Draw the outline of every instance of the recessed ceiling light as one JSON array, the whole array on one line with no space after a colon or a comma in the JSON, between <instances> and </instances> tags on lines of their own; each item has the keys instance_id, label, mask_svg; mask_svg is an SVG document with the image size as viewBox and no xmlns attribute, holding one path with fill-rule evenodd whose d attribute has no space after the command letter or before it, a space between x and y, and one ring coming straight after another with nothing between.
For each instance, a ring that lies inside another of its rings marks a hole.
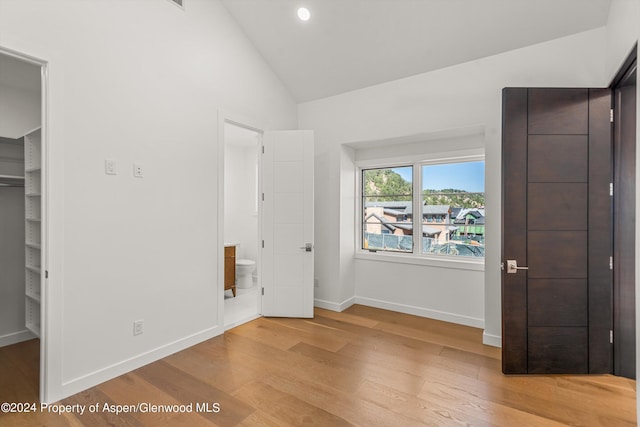
<instances>
[{"instance_id":1,"label":"recessed ceiling light","mask_svg":"<svg viewBox=\"0 0 640 427\"><path fill-rule=\"evenodd\" d=\"M300 7L297 12L297 14L300 20L304 21L308 21L310 18L310 10L304 7Z\"/></svg>"}]
</instances>

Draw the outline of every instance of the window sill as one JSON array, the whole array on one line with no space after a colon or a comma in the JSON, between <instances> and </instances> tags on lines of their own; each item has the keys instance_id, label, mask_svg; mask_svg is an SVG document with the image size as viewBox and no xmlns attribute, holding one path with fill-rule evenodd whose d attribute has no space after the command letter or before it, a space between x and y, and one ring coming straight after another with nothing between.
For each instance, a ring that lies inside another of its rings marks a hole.
<instances>
[{"instance_id":1,"label":"window sill","mask_svg":"<svg viewBox=\"0 0 640 427\"><path fill-rule=\"evenodd\" d=\"M355 253L355 258L365 260L396 263L401 264L408 264L433 267L477 271L484 271L485 262L484 258L479 259L461 259L450 257L418 256L407 254L398 255L394 254L379 252L366 252L360 251Z\"/></svg>"}]
</instances>

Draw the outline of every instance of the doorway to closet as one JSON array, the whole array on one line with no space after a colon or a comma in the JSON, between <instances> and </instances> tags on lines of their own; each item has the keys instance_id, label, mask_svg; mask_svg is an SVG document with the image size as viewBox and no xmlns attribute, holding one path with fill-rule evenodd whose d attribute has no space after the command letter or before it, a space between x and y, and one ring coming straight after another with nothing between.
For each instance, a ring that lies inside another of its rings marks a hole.
<instances>
[{"instance_id":1,"label":"doorway to closet","mask_svg":"<svg viewBox=\"0 0 640 427\"><path fill-rule=\"evenodd\" d=\"M226 330L261 316L262 298L261 289L259 285L260 257L259 248L261 221L259 197L260 193L260 161L262 132L248 126L225 120L223 124L224 190L224 202L223 233L225 261L224 266L224 325Z\"/></svg>"},{"instance_id":2,"label":"doorway to closet","mask_svg":"<svg viewBox=\"0 0 640 427\"><path fill-rule=\"evenodd\" d=\"M0 272L0 355L3 361L3 377L9 381L20 382L15 389L30 393L19 397L38 399L44 401L45 366L44 311L46 296L44 291L45 265L46 197L45 141L43 129L46 63L0 47ZM14 372L20 372L21 376L15 377ZM26 378L29 384L22 384Z\"/></svg>"}]
</instances>

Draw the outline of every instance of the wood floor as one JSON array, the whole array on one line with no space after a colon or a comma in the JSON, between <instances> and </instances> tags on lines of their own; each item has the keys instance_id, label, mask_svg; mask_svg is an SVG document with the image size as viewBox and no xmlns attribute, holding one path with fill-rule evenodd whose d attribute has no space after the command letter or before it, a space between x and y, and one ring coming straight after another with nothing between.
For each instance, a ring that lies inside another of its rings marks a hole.
<instances>
[{"instance_id":1,"label":"wood floor","mask_svg":"<svg viewBox=\"0 0 640 427\"><path fill-rule=\"evenodd\" d=\"M505 376L501 374L500 350L482 345L481 330L357 305L340 314L316 308L315 319L262 318L238 327L220 336L105 383L60 402L69 405L100 405L100 411L83 415L42 413L18 414L0 414L0 426L245 426L397 426L434 425L555 426L561 425L618 426L636 425L635 381L611 376ZM0 349L0 402L37 402L37 340ZM186 413L124 413L116 415L103 410L105 405L182 405Z\"/></svg>"}]
</instances>

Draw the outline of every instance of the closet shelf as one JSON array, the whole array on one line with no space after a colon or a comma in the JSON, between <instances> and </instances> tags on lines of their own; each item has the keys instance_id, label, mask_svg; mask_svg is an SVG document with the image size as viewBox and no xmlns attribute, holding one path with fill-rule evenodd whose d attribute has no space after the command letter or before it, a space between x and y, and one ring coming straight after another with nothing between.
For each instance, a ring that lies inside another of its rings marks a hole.
<instances>
[{"instance_id":1,"label":"closet shelf","mask_svg":"<svg viewBox=\"0 0 640 427\"><path fill-rule=\"evenodd\" d=\"M25 229L27 253L25 269L25 323L28 329L40 338L41 331L41 305L42 301L41 288L42 274L41 265L42 261L41 246L39 239L41 232L42 204L41 195L42 187L42 170L41 158L42 154L41 131L37 129L24 136L24 162L25 172L24 176L25 198Z\"/></svg>"},{"instance_id":2,"label":"closet shelf","mask_svg":"<svg viewBox=\"0 0 640 427\"><path fill-rule=\"evenodd\" d=\"M29 298L33 300L38 303L42 302L41 301L41 297L39 293L27 292L26 295Z\"/></svg>"},{"instance_id":3,"label":"closet shelf","mask_svg":"<svg viewBox=\"0 0 640 427\"><path fill-rule=\"evenodd\" d=\"M40 267L33 266L27 265L26 264L26 269L35 272L37 274L41 274L41 270Z\"/></svg>"}]
</instances>

